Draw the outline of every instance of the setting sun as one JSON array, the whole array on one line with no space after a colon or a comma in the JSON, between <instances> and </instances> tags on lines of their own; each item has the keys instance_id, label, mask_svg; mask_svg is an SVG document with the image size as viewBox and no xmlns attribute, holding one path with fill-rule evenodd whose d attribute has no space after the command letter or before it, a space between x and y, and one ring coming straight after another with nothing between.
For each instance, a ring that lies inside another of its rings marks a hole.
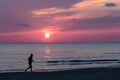
<instances>
[{"instance_id":1,"label":"setting sun","mask_svg":"<svg viewBox=\"0 0 120 80\"><path fill-rule=\"evenodd\" d=\"M43 36L46 38L49 38L50 36L51 35L47 33Z\"/></svg>"}]
</instances>

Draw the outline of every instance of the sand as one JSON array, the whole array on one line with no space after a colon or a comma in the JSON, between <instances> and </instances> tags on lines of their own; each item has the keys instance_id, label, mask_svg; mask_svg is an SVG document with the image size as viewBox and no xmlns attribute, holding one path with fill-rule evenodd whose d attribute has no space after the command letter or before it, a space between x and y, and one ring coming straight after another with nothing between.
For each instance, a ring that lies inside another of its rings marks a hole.
<instances>
[{"instance_id":1,"label":"sand","mask_svg":"<svg viewBox=\"0 0 120 80\"><path fill-rule=\"evenodd\" d=\"M62 71L46 72L32 72L34 73L26 72L18 72L4 73L0 73L0 80L120 80L120 68L92 68L88 69L82 69L70 70Z\"/></svg>"}]
</instances>

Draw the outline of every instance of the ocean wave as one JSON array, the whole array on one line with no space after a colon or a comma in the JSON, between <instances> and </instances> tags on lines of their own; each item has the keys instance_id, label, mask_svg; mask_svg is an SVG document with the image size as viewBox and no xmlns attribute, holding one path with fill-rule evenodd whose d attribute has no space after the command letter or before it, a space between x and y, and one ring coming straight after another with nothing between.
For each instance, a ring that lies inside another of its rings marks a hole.
<instances>
[{"instance_id":1,"label":"ocean wave","mask_svg":"<svg viewBox=\"0 0 120 80\"><path fill-rule=\"evenodd\" d=\"M46 61L46 63L48 63L50 65L75 65L88 64L103 64L107 63L105 64L110 63L120 63L120 60L118 59L99 59L95 60L58 60L50 61Z\"/></svg>"}]
</instances>

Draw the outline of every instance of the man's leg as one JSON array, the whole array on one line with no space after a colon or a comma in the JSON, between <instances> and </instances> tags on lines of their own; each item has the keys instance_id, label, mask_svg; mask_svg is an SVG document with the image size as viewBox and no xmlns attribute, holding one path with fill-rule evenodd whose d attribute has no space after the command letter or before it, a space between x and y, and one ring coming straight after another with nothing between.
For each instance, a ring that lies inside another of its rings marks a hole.
<instances>
[{"instance_id":1,"label":"man's leg","mask_svg":"<svg viewBox=\"0 0 120 80\"><path fill-rule=\"evenodd\" d=\"M32 70L32 66L30 69L31 69L31 72L34 72Z\"/></svg>"},{"instance_id":2,"label":"man's leg","mask_svg":"<svg viewBox=\"0 0 120 80\"><path fill-rule=\"evenodd\" d=\"M32 63L30 64L29 65L31 72L33 72L32 69Z\"/></svg>"},{"instance_id":3,"label":"man's leg","mask_svg":"<svg viewBox=\"0 0 120 80\"><path fill-rule=\"evenodd\" d=\"M31 67L29 67L25 69L25 72L27 72L27 70Z\"/></svg>"}]
</instances>

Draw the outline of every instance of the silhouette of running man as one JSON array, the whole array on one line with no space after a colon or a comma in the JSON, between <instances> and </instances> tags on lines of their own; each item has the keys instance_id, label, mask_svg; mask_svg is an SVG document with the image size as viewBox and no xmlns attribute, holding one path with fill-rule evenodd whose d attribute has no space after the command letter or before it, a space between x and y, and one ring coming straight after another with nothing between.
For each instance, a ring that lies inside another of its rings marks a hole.
<instances>
[{"instance_id":1,"label":"silhouette of running man","mask_svg":"<svg viewBox=\"0 0 120 80\"><path fill-rule=\"evenodd\" d=\"M28 69L32 70L30 71L33 72L32 69L33 56L33 54L29 54L31 55L28 57L28 65L29 67L25 69L25 71L26 73Z\"/></svg>"}]
</instances>

